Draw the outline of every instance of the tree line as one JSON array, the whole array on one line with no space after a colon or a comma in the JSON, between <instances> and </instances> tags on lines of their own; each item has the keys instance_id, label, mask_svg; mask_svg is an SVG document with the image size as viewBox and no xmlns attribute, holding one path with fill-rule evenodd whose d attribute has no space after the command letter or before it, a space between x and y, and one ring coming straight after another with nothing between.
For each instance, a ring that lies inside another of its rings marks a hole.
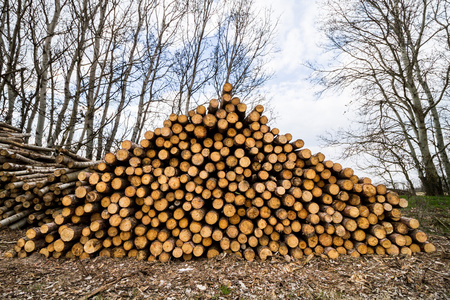
<instances>
[{"instance_id":1,"label":"tree line","mask_svg":"<svg viewBox=\"0 0 450 300\"><path fill-rule=\"evenodd\" d=\"M259 88L273 75L264 66L275 50L273 41L276 24L269 9L256 10L253 1L239 0L133 0L127 1L105 0L39 0L4 0L0 12L0 116L8 123L22 128L37 145L62 146L77 152L81 151L89 158L99 159L126 137L137 143L145 132L159 117L172 113L187 113L193 106L206 102L213 95L219 96L224 82L232 82L236 92L246 101L263 101Z\"/></svg>"}]
</instances>

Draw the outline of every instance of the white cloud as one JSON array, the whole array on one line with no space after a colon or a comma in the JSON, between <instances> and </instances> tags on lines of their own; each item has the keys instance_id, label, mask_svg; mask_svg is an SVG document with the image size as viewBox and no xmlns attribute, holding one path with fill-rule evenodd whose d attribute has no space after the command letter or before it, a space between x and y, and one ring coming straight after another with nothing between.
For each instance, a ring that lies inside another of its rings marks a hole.
<instances>
[{"instance_id":1,"label":"white cloud","mask_svg":"<svg viewBox=\"0 0 450 300\"><path fill-rule=\"evenodd\" d=\"M340 149L322 146L319 137L327 132L350 126L350 119L356 114L346 106L350 97L349 93L336 94L326 93L319 100L316 95L319 88L308 81L311 70L304 65L309 61L325 62L330 57L318 46L324 38L315 26L320 14L320 8L315 1L302 0L298 1L292 0L281 0L277 2L257 0L256 5L263 7L272 6L275 15L280 17L278 27L277 45L280 50L268 66L275 72L275 77L266 84L266 93L270 95L273 100L272 104L279 116L274 121L274 126L279 128L281 133L291 133L294 139L303 139L306 147L314 153L321 152L329 159L339 162L345 166L354 168L358 176L368 176L367 172L358 169L354 161L340 159Z\"/></svg>"},{"instance_id":2,"label":"white cloud","mask_svg":"<svg viewBox=\"0 0 450 300\"><path fill-rule=\"evenodd\" d=\"M255 1L258 6L272 6L275 16L279 16L278 35L276 43L280 50L269 65L275 72L275 77L267 83L267 91L272 97L274 106L280 116L275 121L276 125L284 132L290 132L296 137L304 139L311 148L319 145L317 136L323 134L330 129L344 126L348 124L348 120L344 113L346 109L345 105L349 95L329 95L319 99L314 95L318 88L308 81L308 77L311 71L305 66L306 61L320 60L321 49L317 46L321 39L321 35L314 26L319 12L319 8L315 1L302 0L298 1L290 0L280 0L274 5L272 1Z\"/></svg>"}]
</instances>

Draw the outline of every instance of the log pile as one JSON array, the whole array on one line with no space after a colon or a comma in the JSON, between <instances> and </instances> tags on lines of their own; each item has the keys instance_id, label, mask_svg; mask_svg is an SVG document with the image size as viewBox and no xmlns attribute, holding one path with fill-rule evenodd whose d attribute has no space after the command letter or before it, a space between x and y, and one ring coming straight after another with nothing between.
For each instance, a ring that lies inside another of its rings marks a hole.
<instances>
[{"instance_id":1,"label":"log pile","mask_svg":"<svg viewBox=\"0 0 450 300\"><path fill-rule=\"evenodd\" d=\"M68 152L69 151L24 144L23 139L26 135L19 129L4 123L0 123L0 228L8 227L12 229L17 229L37 225L42 225L53 221L53 215L63 208L62 197L74 192L77 185L87 185L88 182L78 181L77 177L80 172L96 163Z\"/></svg>"},{"instance_id":2,"label":"log pile","mask_svg":"<svg viewBox=\"0 0 450 300\"><path fill-rule=\"evenodd\" d=\"M52 222L27 230L27 237L18 241L14 251L7 255L23 257L36 250L46 256L87 258L97 255L113 257L134 257L138 259L167 261L172 258L190 259L203 256L210 258L222 252L234 253L250 261L256 258L264 260L276 253L298 259L305 255L316 254L334 259L341 255L357 256L376 253L382 255L410 254L421 251L430 252L435 250L416 220L402 216L401 211L409 203L382 185L374 185L369 178L358 178L351 169L326 159L322 153L313 154L304 145L303 140L293 140L291 134L281 134L277 128L270 128L262 106L258 105L247 114L247 106L236 97L231 96L231 85L225 84L221 100L212 99L207 106L200 105L186 115L170 115L161 128L146 132L140 145L125 140L120 150L105 155L104 161L98 164L95 172L87 171L78 174L80 185L62 198L63 209L55 213Z\"/></svg>"}]
</instances>

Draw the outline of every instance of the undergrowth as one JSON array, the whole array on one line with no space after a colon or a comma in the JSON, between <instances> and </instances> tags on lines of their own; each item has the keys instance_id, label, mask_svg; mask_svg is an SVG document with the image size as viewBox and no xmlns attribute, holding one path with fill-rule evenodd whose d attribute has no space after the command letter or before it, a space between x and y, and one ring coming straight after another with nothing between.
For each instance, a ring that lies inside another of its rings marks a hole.
<instances>
[{"instance_id":1,"label":"undergrowth","mask_svg":"<svg viewBox=\"0 0 450 300\"><path fill-rule=\"evenodd\" d=\"M403 214L406 216L418 219L421 225L421 229L426 232L439 235L448 236L450 235L450 196L400 196L403 198L407 199L409 203L408 207L402 210Z\"/></svg>"}]
</instances>

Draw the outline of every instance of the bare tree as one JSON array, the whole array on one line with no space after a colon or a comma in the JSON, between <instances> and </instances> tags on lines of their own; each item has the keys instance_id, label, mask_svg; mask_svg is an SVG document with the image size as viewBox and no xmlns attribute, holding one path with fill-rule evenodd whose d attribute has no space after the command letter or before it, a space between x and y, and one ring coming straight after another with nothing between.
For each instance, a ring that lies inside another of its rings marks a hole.
<instances>
[{"instance_id":1,"label":"bare tree","mask_svg":"<svg viewBox=\"0 0 450 300\"><path fill-rule=\"evenodd\" d=\"M35 64L36 66L37 72L40 78L40 82L38 98L39 107L38 112L38 118L35 137L36 145L41 147L44 133L44 127L46 118L47 102L47 96L48 74L51 62L50 59L50 54L53 36L54 36L56 27L58 23L62 8L60 0L54 0L53 7L54 12L52 16L48 16L49 7L42 6L35 10L36 13L43 13L45 20L45 28L42 49L41 58L35 57L35 60L39 60L41 64ZM40 44L38 35L34 32L34 40L36 47ZM37 26L30 29L33 30L37 30ZM32 17L38 18L36 14Z\"/></svg>"},{"instance_id":2,"label":"bare tree","mask_svg":"<svg viewBox=\"0 0 450 300\"><path fill-rule=\"evenodd\" d=\"M352 88L355 94L355 103L365 124L372 123L378 124L378 131L368 131L358 134L358 130L368 130L364 127L348 131L347 137L353 142L348 146L365 142L372 146L376 144L375 140L384 139L386 149L395 148L394 143L400 143L409 157L427 193L431 195L443 194L441 177L448 183L450 172L447 152L448 148L440 120L447 118L449 74L450 69L449 58L448 32L449 20L447 12L449 8L448 2L441 0L382 0L378 1L366 0L339 1L330 0L324 2L326 9L321 28L328 40L327 49L336 54L335 64L327 68L314 67L316 71L316 79L331 89ZM435 154L430 144L430 121L434 124L438 149ZM445 172L439 176L436 155L440 157ZM387 151L381 151L375 158L381 161ZM397 167L401 168L403 156L396 158ZM368 146L367 151L373 153L372 149ZM396 135L394 140L389 135Z\"/></svg>"},{"instance_id":3,"label":"bare tree","mask_svg":"<svg viewBox=\"0 0 450 300\"><path fill-rule=\"evenodd\" d=\"M63 129L62 127L66 120L67 116L67 110L71 101L72 101L74 97L70 89L73 74L77 65L80 61L83 51L86 46L86 33L91 20L88 14L88 0L83 0L79 7L77 2L69 2L69 7L73 21L68 24L67 34L66 37L73 37L71 38L66 38L66 47L71 50L71 45L76 45L73 50L66 53L65 57L68 57L67 62L67 70L65 70L64 79L64 99L55 124L55 129L49 140L49 145L51 146L55 145L58 138ZM94 12L99 7L95 6Z\"/></svg>"},{"instance_id":4,"label":"bare tree","mask_svg":"<svg viewBox=\"0 0 450 300\"><path fill-rule=\"evenodd\" d=\"M270 9L260 10L255 10L254 5L254 1L240 0L229 0L224 2L224 8L220 9L222 13L219 17L219 21L214 54L214 87L219 98L222 91L222 86L227 82L233 82L234 93L238 94L245 99L266 82L273 75L264 67L274 50L274 40L276 24L273 20L273 14Z\"/></svg>"},{"instance_id":5,"label":"bare tree","mask_svg":"<svg viewBox=\"0 0 450 300\"><path fill-rule=\"evenodd\" d=\"M137 142L144 131L155 123L158 118L173 112L187 112L194 104L205 100L226 81L230 81L242 91L248 90L250 94L268 78L263 62L271 51L269 43L273 35L273 27L267 15L260 15L251 9L253 3L240 0L219 1L207 0L134 0L128 1L98 0L94 1L80 0L6 0L1 3L0 20L0 117L9 123L18 123L40 145L63 146L92 158L100 158L126 136Z\"/></svg>"},{"instance_id":6,"label":"bare tree","mask_svg":"<svg viewBox=\"0 0 450 300\"><path fill-rule=\"evenodd\" d=\"M108 56L112 57L109 60L109 70L107 71L108 77L106 80L107 81L107 85L105 94L104 101L101 106L103 107L102 117L100 121L100 126L97 133L97 160L101 159L103 154L104 142L105 139L104 134L105 126L112 120L108 116L110 105L111 100L113 93L113 89L117 82L120 78L115 75L114 69L114 65L115 61L114 59L116 49L113 45L115 44L115 36L110 40L110 44L108 45L108 49L111 49ZM108 59L105 60L108 61Z\"/></svg>"},{"instance_id":7,"label":"bare tree","mask_svg":"<svg viewBox=\"0 0 450 300\"><path fill-rule=\"evenodd\" d=\"M185 12L180 9L179 1L161 1L160 5L154 5L147 9L145 22L146 22L145 42L144 40L145 48L142 60L142 70L143 74L142 85L139 97L138 109L135 123L132 134L131 140L137 142L142 133L152 102L157 100L158 93L164 90L170 84L163 79L172 66L172 61L167 59L170 55L169 48L173 44L176 37L178 27Z\"/></svg>"},{"instance_id":8,"label":"bare tree","mask_svg":"<svg viewBox=\"0 0 450 300\"><path fill-rule=\"evenodd\" d=\"M174 89L178 91L174 103L176 108L175 112L179 113L183 112L187 114L191 106L194 95L204 89L207 83L212 77L212 71L209 57L206 52L209 46L210 40L209 38L215 29L211 23L214 12L214 1L210 0L194 0L192 1L186 1L185 8L186 12L182 25L182 29L180 33L180 48L174 53L174 68L173 73L175 77L175 85Z\"/></svg>"},{"instance_id":9,"label":"bare tree","mask_svg":"<svg viewBox=\"0 0 450 300\"><path fill-rule=\"evenodd\" d=\"M0 99L2 107L0 111L6 112L5 117L5 123L12 124L14 109L19 96L23 99L25 96L25 89L27 74L24 61L25 57L25 32L24 27L26 23L25 20L26 14L31 4L30 0L16 0L18 1L5 0L1 8L0 15L0 50Z\"/></svg>"},{"instance_id":10,"label":"bare tree","mask_svg":"<svg viewBox=\"0 0 450 300\"><path fill-rule=\"evenodd\" d=\"M100 0L99 4L100 8L99 22L94 32L94 40L93 53L89 75L88 86L88 91L86 97L87 110L85 116L85 127L83 131L85 130L87 134L87 147L86 154L88 158L92 158L93 154L94 126L95 101L94 94L96 86L99 83L97 75L97 69L101 53L100 52L100 44L103 37L103 31L105 26L106 20L106 14L108 6L108 0Z\"/></svg>"},{"instance_id":11,"label":"bare tree","mask_svg":"<svg viewBox=\"0 0 450 300\"><path fill-rule=\"evenodd\" d=\"M148 7L144 1L145 0L140 0L138 4L137 13L137 23L133 30L131 45L130 49L125 52L128 54L128 59L125 63L123 73L122 73L120 82L121 88L121 95L119 104L117 109L117 113L114 122L111 134L105 146L105 151L109 151L112 145L118 129L122 111L124 107L127 100L130 96L127 89L129 83L129 79L136 60L135 53L139 38L144 22L146 11Z\"/></svg>"}]
</instances>

